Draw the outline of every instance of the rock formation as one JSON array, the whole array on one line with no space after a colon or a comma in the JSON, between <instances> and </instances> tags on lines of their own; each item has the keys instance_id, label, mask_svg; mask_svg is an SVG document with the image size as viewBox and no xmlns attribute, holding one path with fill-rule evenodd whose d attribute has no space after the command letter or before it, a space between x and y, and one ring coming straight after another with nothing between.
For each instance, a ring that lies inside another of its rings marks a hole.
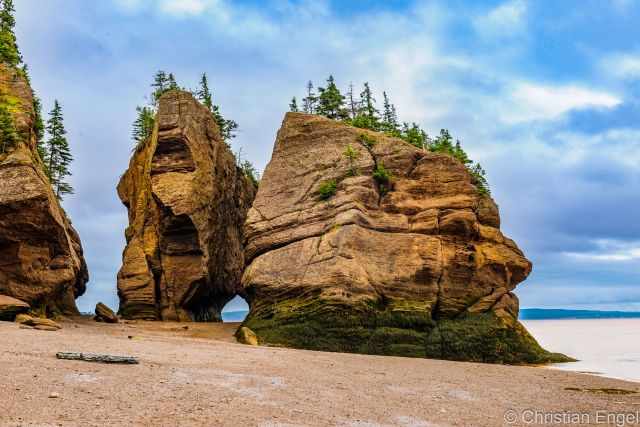
<instances>
[{"instance_id":1,"label":"rock formation","mask_svg":"<svg viewBox=\"0 0 640 427\"><path fill-rule=\"evenodd\" d=\"M508 363L541 362L567 359L544 351L518 321L518 299L511 291L530 274L532 266L512 240L501 234L498 208L490 197L479 194L466 167L448 155L425 152L399 139L355 128L318 116L288 112L278 135L271 161L265 171L245 227L247 268L242 279L251 310L243 325L255 331L261 343L321 350ZM347 155L348 146L355 155Z\"/></svg>"},{"instance_id":2,"label":"rock formation","mask_svg":"<svg viewBox=\"0 0 640 427\"><path fill-rule=\"evenodd\" d=\"M117 316L108 306L103 303L99 302L94 309L95 313L94 320L98 322L113 323L118 323L119 321Z\"/></svg>"},{"instance_id":3,"label":"rock formation","mask_svg":"<svg viewBox=\"0 0 640 427\"><path fill-rule=\"evenodd\" d=\"M29 304L17 299L4 295L0 295L0 320L5 321L13 321L17 315L28 312L30 308Z\"/></svg>"},{"instance_id":4,"label":"rock formation","mask_svg":"<svg viewBox=\"0 0 640 427\"><path fill-rule=\"evenodd\" d=\"M79 237L59 203L43 170L42 162L37 152L32 89L21 71L0 63L0 101L11 113L19 138L17 144L0 154L0 293L17 298L31 305L31 309L48 316L78 314L74 299L84 293L88 274Z\"/></svg>"},{"instance_id":5,"label":"rock formation","mask_svg":"<svg viewBox=\"0 0 640 427\"><path fill-rule=\"evenodd\" d=\"M129 226L126 231L127 244L123 256L123 264L118 276L118 291L120 298L120 316L130 319L220 321L223 306L241 290L240 281L244 265L242 228L248 210L255 195L255 188L236 165L234 156L222 139L212 114L188 93L179 91L170 91L160 99L153 135L135 152L128 168L118 186L118 194L129 211Z\"/></svg>"}]
</instances>

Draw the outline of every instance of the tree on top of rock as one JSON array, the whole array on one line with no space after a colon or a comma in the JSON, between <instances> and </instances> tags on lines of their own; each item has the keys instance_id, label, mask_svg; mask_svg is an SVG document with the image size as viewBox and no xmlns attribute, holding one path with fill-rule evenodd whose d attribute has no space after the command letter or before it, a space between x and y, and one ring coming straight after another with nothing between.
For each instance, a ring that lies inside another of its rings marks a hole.
<instances>
[{"instance_id":1,"label":"tree on top of rock","mask_svg":"<svg viewBox=\"0 0 640 427\"><path fill-rule=\"evenodd\" d=\"M196 93L198 99L211 111L213 111L213 99L212 94L209 88L208 81L206 73L203 73L201 77L200 87Z\"/></svg>"},{"instance_id":2,"label":"tree on top of rock","mask_svg":"<svg viewBox=\"0 0 640 427\"><path fill-rule=\"evenodd\" d=\"M327 80L327 88L318 88L319 92L317 113L332 119L344 119L348 118L348 113L345 107L345 98L341 93L335 83L333 76L329 76Z\"/></svg>"},{"instance_id":3,"label":"tree on top of rock","mask_svg":"<svg viewBox=\"0 0 640 427\"><path fill-rule=\"evenodd\" d=\"M233 120L225 119L220 110L220 106L213 103L213 96L210 90L206 73L203 73L200 83L200 87L196 93L197 98L210 110L219 128L221 136L226 143L236 136L235 134L238 128L238 124Z\"/></svg>"},{"instance_id":4,"label":"tree on top of rock","mask_svg":"<svg viewBox=\"0 0 640 427\"><path fill-rule=\"evenodd\" d=\"M151 107L141 107L136 107L137 117L133 124L132 137L136 144L136 149L138 149L151 135L153 131L155 123L155 113Z\"/></svg>"},{"instance_id":5,"label":"tree on top of rock","mask_svg":"<svg viewBox=\"0 0 640 427\"><path fill-rule=\"evenodd\" d=\"M290 112L299 112L299 110L296 97L294 96L289 104Z\"/></svg>"},{"instance_id":6,"label":"tree on top of rock","mask_svg":"<svg viewBox=\"0 0 640 427\"><path fill-rule=\"evenodd\" d=\"M16 37L14 32L15 24L14 12L15 12L13 0L0 0L0 60L3 62L15 67L19 65L22 61L22 57L19 51L17 44Z\"/></svg>"},{"instance_id":7,"label":"tree on top of rock","mask_svg":"<svg viewBox=\"0 0 640 427\"><path fill-rule=\"evenodd\" d=\"M46 165L49 178L57 198L61 200L65 194L73 194L73 188L65 179L71 175L70 169L70 165L73 159L70 150L63 121L62 109L58 101L56 100L47 122L47 130L49 137L45 145L46 149L44 161Z\"/></svg>"},{"instance_id":8,"label":"tree on top of rock","mask_svg":"<svg viewBox=\"0 0 640 427\"><path fill-rule=\"evenodd\" d=\"M308 81L306 89L307 89L307 96L303 100L303 111L308 114L314 114L316 111L316 106L318 99L315 94L313 90L314 87L312 81Z\"/></svg>"},{"instance_id":9,"label":"tree on top of rock","mask_svg":"<svg viewBox=\"0 0 640 427\"><path fill-rule=\"evenodd\" d=\"M354 94L354 90L353 83L350 83L348 91L346 97L347 106L350 118L353 119L357 116L359 109L359 102L355 100Z\"/></svg>"},{"instance_id":10,"label":"tree on top of rock","mask_svg":"<svg viewBox=\"0 0 640 427\"><path fill-rule=\"evenodd\" d=\"M383 94L384 101L382 122L381 126L384 131L389 133L395 136L400 136L400 132L398 120L396 110L394 105L390 101L386 91Z\"/></svg>"}]
</instances>

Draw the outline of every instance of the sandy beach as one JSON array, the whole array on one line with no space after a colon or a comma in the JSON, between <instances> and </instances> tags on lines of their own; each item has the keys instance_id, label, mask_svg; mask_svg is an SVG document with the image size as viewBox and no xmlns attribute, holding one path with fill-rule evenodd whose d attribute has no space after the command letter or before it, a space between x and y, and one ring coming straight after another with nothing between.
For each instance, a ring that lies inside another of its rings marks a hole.
<instances>
[{"instance_id":1,"label":"sandy beach","mask_svg":"<svg viewBox=\"0 0 640 427\"><path fill-rule=\"evenodd\" d=\"M597 411L620 413L640 410L640 386L635 383L582 374L535 367L500 366L418 359L315 352L276 348L246 346L235 343L233 338L234 324L131 323L114 325L99 324L83 319L64 323L61 332L51 332L19 329L17 324L0 321L0 396L0 426L251 426L403 426L407 427L529 425L524 418L535 413L564 412L586 413L595 418ZM107 365L55 359L57 351L75 351L131 355L140 358L140 365Z\"/></svg>"}]
</instances>

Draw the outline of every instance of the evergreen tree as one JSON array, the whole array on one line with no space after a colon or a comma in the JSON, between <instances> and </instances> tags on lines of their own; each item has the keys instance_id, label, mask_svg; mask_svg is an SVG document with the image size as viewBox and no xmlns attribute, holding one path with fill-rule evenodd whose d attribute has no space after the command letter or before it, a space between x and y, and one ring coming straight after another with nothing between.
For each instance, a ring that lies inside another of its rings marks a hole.
<instances>
[{"instance_id":1,"label":"evergreen tree","mask_svg":"<svg viewBox=\"0 0 640 427\"><path fill-rule=\"evenodd\" d=\"M179 87L176 81L175 77L173 73L169 73L168 77L167 78L167 90L177 90L180 88Z\"/></svg>"},{"instance_id":2,"label":"evergreen tree","mask_svg":"<svg viewBox=\"0 0 640 427\"><path fill-rule=\"evenodd\" d=\"M41 159L44 159L45 155L45 148L44 144L45 128L44 121L42 117L42 107L40 99L34 95L33 100L34 117L33 124L36 140L36 145L38 153ZM48 173L45 169L45 172L48 176Z\"/></svg>"},{"instance_id":3,"label":"evergreen tree","mask_svg":"<svg viewBox=\"0 0 640 427\"><path fill-rule=\"evenodd\" d=\"M170 85L169 77L164 71L160 70L155 74L154 81L151 86L153 88L152 97L152 101L156 107L161 96L169 89ZM169 75L173 76L172 74Z\"/></svg>"},{"instance_id":4,"label":"evergreen tree","mask_svg":"<svg viewBox=\"0 0 640 427\"><path fill-rule=\"evenodd\" d=\"M290 111L293 112L297 112L299 111L296 98L295 95L292 99L290 105L289 103Z\"/></svg>"},{"instance_id":5,"label":"evergreen tree","mask_svg":"<svg viewBox=\"0 0 640 427\"><path fill-rule=\"evenodd\" d=\"M22 61L22 57L19 51L17 44L16 37L14 32L15 24L14 12L15 12L13 0L0 0L0 61L1 61L15 67L19 65Z\"/></svg>"},{"instance_id":6,"label":"evergreen tree","mask_svg":"<svg viewBox=\"0 0 640 427\"><path fill-rule=\"evenodd\" d=\"M240 167L246 177L252 182L255 187L259 186L260 175L256 169L250 161L246 160L240 162Z\"/></svg>"},{"instance_id":7,"label":"evergreen tree","mask_svg":"<svg viewBox=\"0 0 640 427\"><path fill-rule=\"evenodd\" d=\"M213 100L211 92L209 88L208 81L206 73L203 73L201 79L200 83L200 87L197 93L197 98L211 111L213 111Z\"/></svg>"},{"instance_id":8,"label":"evergreen tree","mask_svg":"<svg viewBox=\"0 0 640 427\"><path fill-rule=\"evenodd\" d=\"M311 80L307 84L307 96L303 100L303 111L308 114L314 114L316 111L316 105L318 99L313 91L314 86Z\"/></svg>"},{"instance_id":9,"label":"evergreen tree","mask_svg":"<svg viewBox=\"0 0 640 427\"><path fill-rule=\"evenodd\" d=\"M365 82L363 90L360 95L360 102L358 114L353 120L353 125L357 127L369 129L377 131L380 130L379 112L375 107L375 100L373 97L369 84Z\"/></svg>"},{"instance_id":10,"label":"evergreen tree","mask_svg":"<svg viewBox=\"0 0 640 427\"><path fill-rule=\"evenodd\" d=\"M46 143L45 162L51 184L56 195L60 199L67 194L73 194L73 188L65 179L72 174L69 169L71 163L73 159L70 150L66 135L66 131L64 127L62 111L61 107L58 101L56 100L47 122L47 130L49 137Z\"/></svg>"},{"instance_id":11,"label":"evergreen tree","mask_svg":"<svg viewBox=\"0 0 640 427\"><path fill-rule=\"evenodd\" d=\"M386 92L383 92L384 102L383 108L382 129L383 130L395 136L400 136L399 127L396 111L394 105L390 103L389 98Z\"/></svg>"},{"instance_id":12,"label":"evergreen tree","mask_svg":"<svg viewBox=\"0 0 640 427\"><path fill-rule=\"evenodd\" d=\"M18 143L19 137L15 127L13 117L11 113L4 105L0 105L0 155L6 153Z\"/></svg>"},{"instance_id":13,"label":"evergreen tree","mask_svg":"<svg viewBox=\"0 0 640 427\"><path fill-rule=\"evenodd\" d=\"M319 88L318 104L317 113L335 120L344 119L348 117L348 113L344 106L345 98L340 92L335 83L333 76L329 76L327 80L327 88Z\"/></svg>"},{"instance_id":14,"label":"evergreen tree","mask_svg":"<svg viewBox=\"0 0 640 427\"><path fill-rule=\"evenodd\" d=\"M152 135L155 123L155 113L153 109L145 106L145 107L136 107L137 117L133 124L132 137L136 144L135 148L138 148Z\"/></svg>"},{"instance_id":15,"label":"evergreen tree","mask_svg":"<svg viewBox=\"0 0 640 427\"><path fill-rule=\"evenodd\" d=\"M359 104L356 100L354 96L354 90L353 83L350 83L349 88L349 90L346 96L347 101L347 105L349 112L350 118L353 119L357 116L359 108Z\"/></svg>"}]
</instances>

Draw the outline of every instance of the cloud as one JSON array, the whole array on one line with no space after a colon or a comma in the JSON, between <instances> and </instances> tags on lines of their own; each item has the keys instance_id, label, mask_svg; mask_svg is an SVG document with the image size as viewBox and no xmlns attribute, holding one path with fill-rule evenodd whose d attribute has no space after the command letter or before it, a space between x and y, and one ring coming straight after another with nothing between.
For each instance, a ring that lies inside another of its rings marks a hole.
<instances>
[{"instance_id":1,"label":"cloud","mask_svg":"<svg viewBox=\"0 0 640 427\"><path fill-rule=\"evenodd\" d=\"M518 82L513 85L511 96L512 103L503 117L507 122L518 122L540 120L553 120L572 110L591 108L612 108L621 104L622 100L611 93L593 90L574 85L561 85L555 86L524 82Z\"/></svg>"},{"instance_id":2,"label":"cloud","mask_svg":"<svg viewBox=\"0 0 640 427\"><path fill-rule=\"evenodd\" d=\"M205 0L162 0L160 8L165 13L181 15L181 14L192 15L197 15L203 13L207 8L207 7L218 3Z\"/></svg>"},{"instance_id":3,"label":"cloud","mask_svg":"<svg viewBox=\"0 0 640 427\"><path fill-rule=\"evenodd\" d=\"M578 253L574 252L565 252L564 255L578 260L585 261L610 262L623 262L640 260L640 242L627 242L615 240L602 239L593 242L597 248L594 251Z\"/></svg>"},{"instance_id":4,"label":"cloud","mask_svg":"<svg viewBox=\"0 0 640 427\"><path fill-rule=\"evenodd\" d=\"M486 14L476 17L473 23L476 30L481 36L491 38L501 38L501 37L518 35L524 32L526 28L526 23L527 3L523 0L513 0L504 3L493 9Z\"/></svg>"},{"instance_id":5,"label":"cloud","mask_svg":"<svg viewBox=\"0 0 640 427\"><path fill-rule=\"evenodd\" d=\"M640 79L640 54L628 53L618 53L605 57L600 63L600 69L605 73L616 78L632 80L635 79Z\"/></svg>"}]
</instances>

